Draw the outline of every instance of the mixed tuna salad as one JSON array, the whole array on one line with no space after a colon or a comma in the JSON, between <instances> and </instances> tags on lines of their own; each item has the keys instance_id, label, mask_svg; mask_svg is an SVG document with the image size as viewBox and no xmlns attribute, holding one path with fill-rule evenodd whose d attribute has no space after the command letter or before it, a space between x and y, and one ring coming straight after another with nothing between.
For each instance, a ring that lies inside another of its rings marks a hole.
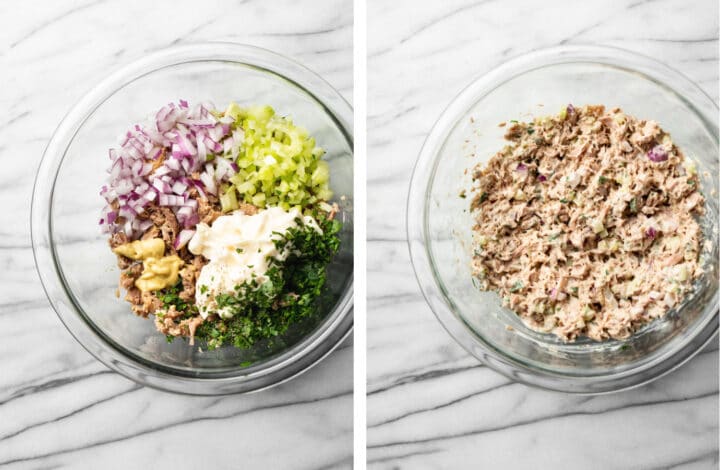
<instances>
[{"instance_id":1,"label":"mixed tuna salad","mask_svg":"<svg viewBox=\"0 0 720 470\"><path fill-rule=\"evenodd\" d=\"M322 158L324 152L305 131L267 106L243 108L232 102L223 112L206 103L192 106L182 100L163 107L148 124L136 125L122 137L119 148L110 149L109 183L100 192L107 202L100 223L121 268L120 285L134 313L143 317L153 316L156 329L171 340L177 336L205 342L210 350L227 343L241 349L283 333L294 323L318 313L317 302L326 282L326 268L339 247L340 222L335 219L339 207L331 201L328 164Z\"/></svg>"},{"instance_id":2,"label":"mixed tuna salad","mask_svg":"<svg viewBox=\"0 0 720 470\"><path fill-rule=\"evenodd\" d=\"M554 334L569 342L583 335L597 341L627 338L651 320L665 316L692 288L692 281L703 272L701 254L706 249L697 217L704 213L704 199L700 192L696 166L654 121L637 119L616 108L608 111L602 106L568 107L558 115L527 122L510 121L505 137L510 143L482 166L475 167L472 174L473 183L471 208L476 223L473 229L473 274L481 289L499 292L505 305L513 310L533 329Z\"/></svg>"}]
</instances>

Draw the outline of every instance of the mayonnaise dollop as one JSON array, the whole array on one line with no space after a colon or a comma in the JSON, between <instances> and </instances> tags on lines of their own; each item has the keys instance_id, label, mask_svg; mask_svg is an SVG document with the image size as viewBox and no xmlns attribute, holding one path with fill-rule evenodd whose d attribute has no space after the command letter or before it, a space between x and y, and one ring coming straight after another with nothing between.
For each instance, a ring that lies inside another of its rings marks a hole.
<instances>
[{"instance_id":1,"label":"mayonnaise dollop","mask_svg":"<svg viewBox=\"0 0 720 470\"><path fill-rule=\"evenodd\" d=\"M210 312L215 311L223 318L230 318L233 314L225 309L218 309L214 298L221 293L234 294L236 286L254 278L259 283L265 281L269 257L282 261L288 257L289 250L278 251L274 242L280 238L287 230L298 226L296 219L304 220L304 224L320 230L313 217L303 216L297 208L286 211L278 207L273 207L260 211L254 215L245 215L241 210L219 217L209 226L203 222L197 225L195 234L187 246L191 253L205 257L209 261L201 270L196 282L196 303L203 318L207 317Z\"/></svg>"}]
</instances>

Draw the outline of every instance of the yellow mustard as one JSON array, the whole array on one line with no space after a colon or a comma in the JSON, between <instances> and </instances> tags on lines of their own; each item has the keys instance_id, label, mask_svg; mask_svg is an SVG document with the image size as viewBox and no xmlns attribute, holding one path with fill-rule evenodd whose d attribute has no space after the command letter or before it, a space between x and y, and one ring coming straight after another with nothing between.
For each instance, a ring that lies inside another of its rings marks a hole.
<instances>
[{"instance_id":1,"label":"yellow mustard","mask_svg":"<svg viewBox=\"0 0 720 470\"><path fill-rule=\"evenodd\" d=\"M180 268L184 263L182 259L175 255L164 257L165 245L162 239L136 240L135 241L115 247L114 252L132 259L143 261L143 271L141 275L135 282L135 286L144 292L158 290L177 284Z\"/></svg>"},{"instance_id":2,"label":"yellow mustard","mask_svg":"<svg viewBox=\"0 0 720 470\"><path fill-rule=\"evenodd\" d=\"M113 251L118 254L125 256L134 260L143 260L147 258L160 258L164 255L165 245L163 240L158 238L153 239L138 240L115 247Z\"/></svg>"},{"instance_id":3,"label":"yellow mustard","mask_svg":"<svg viewBox=\"0 0 720 470\"><path fill-rule=\"evenodd\" d=\"M149 257L143 261L143 271L140 277L135 282L135 284L142 292L158 290L177 284L179 273L179 268L185 263L178 256L173 255L160 258Z\"/></svg>"}]
</instances>

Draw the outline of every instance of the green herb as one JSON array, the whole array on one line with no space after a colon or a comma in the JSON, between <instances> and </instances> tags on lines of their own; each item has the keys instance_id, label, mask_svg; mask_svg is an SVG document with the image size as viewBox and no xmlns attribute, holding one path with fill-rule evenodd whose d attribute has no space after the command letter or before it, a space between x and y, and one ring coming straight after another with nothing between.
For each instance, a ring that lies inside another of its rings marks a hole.
<instances>
[{"instance_id":1,"label":"green herb","mask_svg":"<svg viewBox=\"0 0 720 470\"><path fill-rule=\"evenodd\" d=\"M557 239L563 232L559 232L550 236L549 237L549 241L553 241Z\"/></svg>"},{"instance_id":2,"label":"green herb","mask_svg":"<svg viewBox=\"0 0 720 470\"><path fill-rule=\"evenodd\" d=\"M521 290L524 286L524 284L520 281L518 281L514 283L510 290L511 293L517 292Z\"/></svg>"},{"instance_id":3,"label":"green herb","mask_svg":"<svg viewBox=\"0 0 720 470\"><path fill-rule=\"evenodd\" d=\"M561 203L568 203L569 201L568 199L563 198L559 200Z\"/></svg>"},{"instance_id":4,"label":"green herb","mask_svg":"<svg viewBox=\"0 0 720 470\"><path fill-rule=\"evenodd\" d=\"M530 127L527 129L527 133L531 135L535 132L534 128Z\"/></svg>"},{"instance_id":5,"label":"green herb","mask_svg":"<svg viewBox=\"0 0 720 470\"><path fill-rule=\"evenodd\" d=\"M637 198L633 198L630 202L629 208L631 213L637 213Z\"/></svg>"},{"instance_id":6,"label":"green herb","mask_svg":"<svg viewBox=\"0 0 720 470\"><path fill-rule=\"evenodd\" d=\"M175 307L176 311L183 312L183 317L186 318L193 316L198 312L196 305L192 302L188 302L180 298L179 294L183 289L182 281L180 278L175 285L158 291L158 297L162 303L164 309L168 309L173 306Z\"/></svg>"},{"instance_id":7,"label":"green herb","mask_svg":"<svg viewBox=\"0 0 720 470\"><path fill-rule=\"evenodd\" d=\"M687 182L688 185L694 186L696 184L694 180L692 179L688 179Z\"/></svg>"},{"instance_id":8,"label":"green herb","mask_svg":"<svg viewBox=\"0 0 720 470\"><path fill-rule=\"evenodd\" d=\"M571 290L573 294L577 295L578 293L578 287L576 286L577 287L572 287Z\"/></svg>"},{"instance_id":9,"label":"green herb","mask_svg":"<svg viewBox=\"0 0 720 470\"><path fill-rule=\"evenodd\" d=\"M243 248L236 248L236 250L235 251L240 254L244 252Z\"/></svg>"},{"instance_id":10,"label":"green herb","mask_svg":"<svg viewBox=\"0 0 720 470\"><path fill-rule=\"evenodd\" d=\"M468 196L466 196L466 192L467 191L463 190L459 193L459 197L464 199Z\"/></svg>"},{"instance_id":11,"label":"green herb","mask_svg":"<svg viewBox=\"0 0 720 470\"><path fill-rule=\"evenodd\" d=\"M599 182L600 184L604 184L609 180L606 177L602 176L600 176L599 178Z\"/></svg>"},{"instance_id":12,"label":"green herb","mask_svg":"<svg viewBox=\"0 0 720 470\"><path fill-rule=\"evenodd\" d=\"M629 345L627 344L623 344L620 348L620 350L625 350L629 349Z\"/></svg>"},{"instance_id":13,"label":"green herb","mask_svg":"<svg viewBox=\"0 0 720 470\"><path fill-rule=\"evenodd\" d=\"M518 120L510 120L511 123L517 124L518 122Z\"/></svg>"},{"instance_id":14,"label":"green herb","mask_svg":"<svg viewBox=\"0 0 720 470\"><path fill-rule=\"evenodd\" d=\"M208 290L208 287L205 285L201 285L200 288L200 292L201 294L205 294Z\"/></svg>"},{"instance_id":15,"label":"green herb","mask_svg":"<svg viewBox=\"0 0 720 470\"><path fill-rule=\"evenodd\" d=\"M482 192L479 198L479 202L481 203L485 201L485 199L486 201L488 196L486 192Z\"/></svg>"},{"instance_id":16,"label":"green herb","mask_svg":"<svg viewBox=\"0 0 720 470\"><path fill-rule=\"evenodd\" d=\"M215 297L217 308L233 315L229 318L222 318L212 322L206 321L199 326L196 332L196 338L207 340L209 349L213 349L228 343L243 349L249 348L259 341L271 339L286 332L291 325L319 313L318 304L326 282L326 267L339 248L340 240L338 234L342 226L339 221L318 218L321 234L311 227L302 225L290 229L273 243L279 251L290 251L288 257L282 262L268 256L268 266L263 283L254 278L236 287L233 294L220 294Z\"/></svg>"}]
</instances>

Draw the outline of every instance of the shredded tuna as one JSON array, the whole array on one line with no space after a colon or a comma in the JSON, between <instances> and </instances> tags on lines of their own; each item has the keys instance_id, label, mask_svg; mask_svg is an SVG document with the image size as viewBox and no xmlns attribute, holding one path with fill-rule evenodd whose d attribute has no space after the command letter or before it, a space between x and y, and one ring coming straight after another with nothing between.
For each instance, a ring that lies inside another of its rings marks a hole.
<instances>
[{"instance_id":1,"label":"shredded tuna","mask_svg":"<svg viewBox=\"0 0 720 470\"><path fill-rule=\"evenodd\" d=\"M160 309L155 315L155 325L157 330L163 334L171 336L182 336L189 337L190 346L194 344L194 337L197 327L205 321L200 315L193 316L188 318L183 318L184 312L178 312L174 306L164 311Z\"/></svg>"},{"instance_id":2,"label":"shredded tuna","mask_svg":"<svg viewBox=\"0 0 720 470\"><path fill-rule=\"evenodd\" d=\"M483 290L494 290L502 296L504 304L515 311L532 329L552 333L569 342L582 335L599 341L626 338L652 320L663 316L691 290L693 280L703 272L699 261L703 240L696 217L704 214L704 201L696 172L687 170L690 163L656 122L635 119L616 108L607 113L603 106L570 107L559 116L509 125L505 137L511 143L491 158L487 165L473 169L473 199L471 205L476 222L473 231L474 243L473 272Z\"/></svg>"},{"instance_id":3,"label":"shredded tuna","mask_svg":"<svg viewBox=\"0 0 720 470\"><path fill-rule=\"evenodd\" d=\"M162 238L166 245L166 248L172 253L174 253L173 243L180 229L177 219L170 208L151 205L146 210L145 214L153 223L153 225L159 229Z\"/></svg>"},{"instance_id":4,"label":"shredded tuna","mask_svg":"<svg viewBox=\"0 0 720 470\"><path fill-rule=\"evenodd\" d=\"M201 222L209 225L213 223L216 219L222 215L222 212L214 206L205 198L198 198L198 214Z\"/></svg>"}]
</instances>

